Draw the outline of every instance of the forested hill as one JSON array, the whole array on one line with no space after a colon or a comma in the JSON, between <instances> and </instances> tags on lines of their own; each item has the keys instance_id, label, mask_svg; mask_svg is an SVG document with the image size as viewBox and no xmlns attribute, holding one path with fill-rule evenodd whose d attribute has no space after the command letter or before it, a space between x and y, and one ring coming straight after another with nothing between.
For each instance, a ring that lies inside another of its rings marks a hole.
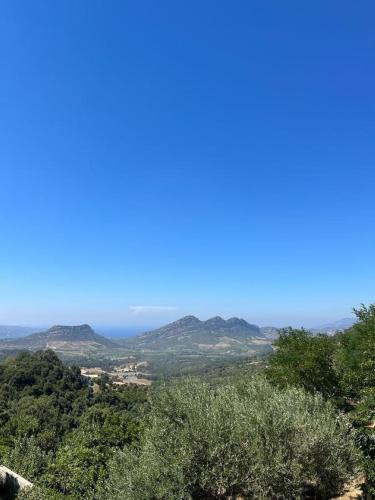
<instances>
[{"instance_id":1,"label":"forested hill","mask_svg":"<svg viewBox=\"0 0 375 500\"><path fill-rule=\"evenodd\" d=\"M140 424L138 409L146 400L146 390L139 387L114 386L99 378L95 387L90 386L85 378L81 376L79 367L69 367L63 363L52 350L34 352L25 352L0 363L0 462L41 487L31 498L35 500L63 499L94 498L93 490L105 474L107 464L114 451L138 439Z\"/></svg>"}]
</instances>

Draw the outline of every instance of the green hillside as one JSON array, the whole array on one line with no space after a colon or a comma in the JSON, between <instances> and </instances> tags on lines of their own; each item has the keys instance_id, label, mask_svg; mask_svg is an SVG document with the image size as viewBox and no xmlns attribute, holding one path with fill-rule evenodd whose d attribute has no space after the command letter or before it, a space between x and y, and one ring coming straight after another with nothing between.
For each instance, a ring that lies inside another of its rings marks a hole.
<instances>
[{"instance_id":1,"label":"green hillside","mask_svg":"<svg viewBox=\"0 0 375 500\"><path fill-rule=\"evenodd\" d=\"M123 342L123 345L136 349L147 351L157 351L179 353L196 353L219 354L223 355L245 353L249 354L258 352L265 349L270 349L270 342L258 326L249 323L242 319L232 318L225 320L218 316L205 321L200 320L194 316L186 316L161 328L142 334L134 338Z\"/></svg>"}]
</instances>

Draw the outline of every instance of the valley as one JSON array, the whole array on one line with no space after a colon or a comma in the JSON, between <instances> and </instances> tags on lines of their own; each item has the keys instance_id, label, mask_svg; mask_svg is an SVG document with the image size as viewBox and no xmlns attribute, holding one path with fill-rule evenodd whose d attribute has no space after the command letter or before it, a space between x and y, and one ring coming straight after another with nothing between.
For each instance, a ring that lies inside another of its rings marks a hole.
<instances>
[{"instance_id":1,"label":"valley","mask_svg":"<svg viewBox=\"0 0 375 500\"><path fill-rule=\"evenodd\" d=\"M43 349L52 349L65 363L78 365L84 370L88 370L85 375L108 375L115 383L140 384L149 384L154 380L170 377L220 370L229 363L240 363L247 360L261 360L273 351L273 342L278 338L279 329L271 326L261 327L239 318L224 319L218 316L203 321L194 316L190 315L159 328L130 337L110 339L98 333L87 324L72 326L56 325L44 331L36 332L16 338L0 338L0 358L11 356L23 351L37 351ZM347 324L344 319L329 326L329 333L333 333L335 325L339 326ZM30 331L25 326L23 330L16 328L17 336L20 331ZM140 369L141 366L147 366L147 370Z\"/></svg>"},{"instance_id":2,"label":"valley","mask_svg":"<svg viewBox=\"0 0 375 500\"><path fill-rule=\"evenodd\" d=\"M18 338L0 340L0 355L4 357L22 351L36 351L42 349L51 349L63 360L68 363L73 363L88 369L101 368L118 382L119 370L131 363L135 366L139 366L143 363L149 367L149 375L156 378L167 375L191 373L222 364L227 360L236 361L272 352L272 342L277 334L277 329L266 328L265 330L242 319L234 318L225 320L217 316L206 321L202 321L193 316L187 316L153 331L146 332L131 338L110 339L96 332L87 324L72 326L56 325L44 331L35 333ZM140 378L134 371L134 375L127 374L125 378L128 383L139 383Z\"/></svg>"}]
</instances>

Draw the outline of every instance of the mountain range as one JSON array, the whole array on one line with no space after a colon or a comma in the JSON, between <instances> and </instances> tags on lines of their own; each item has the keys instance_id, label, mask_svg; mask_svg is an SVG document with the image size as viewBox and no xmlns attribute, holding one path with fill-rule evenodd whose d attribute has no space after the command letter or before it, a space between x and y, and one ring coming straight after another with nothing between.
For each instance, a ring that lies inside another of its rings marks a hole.
<instances>
[{"instance_id":1,"label":"mountain range","mask_svg":"<svg viewBox=\"0 0 375 500\"><path fill-rule=\"evenodd\" d=\"M7 338L15 338L22 337L28 335L37 331L37 328L33 327L24 326L8 325L0 325L0 339Z\"/></svg>"},{"instance_id":2,"label":"mountain range","mask_svg":"<svg viewBox=\"0 0 375 500\"><path fill-rule=\"evenodd\" d=\"M243 319L233 318L226 320L218 316L202 321L194 316L186 316L174 322L152 331L146 332L132 339L128 339L122 343L134 349L141 349L147 351L171 351L175 352L190 351L202 353L213 352L219 353L240 352L252 350L259 350L259 346L269 345L270 343L265 334L257 325L251 324Z\"/></svg>"},{"instance_id":3,"label":"mountain range","mask_svg":"<svg viewBox=\"0 0 375 500\"><path fill-rule=\"evenodd\" d=\"M310 330L314 333L320 333L330 335L332 335L338 331L341 331L349 328L357 321L356 318L344 318L334 322L321 325Z\"/></svg>"},{"instance_id":4,"label":"mountain range","mask_svg":"<svg viewBox=\"0 0 375 500\"><path fill-rule=\"evenodd\" d=\"M133 351L147 352L227 355L228 354L250 354L255 352L271 350L272 342L278 337L279 329L272 327L262 327L249 323L243 319L234 317L227 320L217 316L204 321L190 315L159 328L143 333L131 338L111 340L97 333L87 324L72 326L56 325L44 331L28 334L32 328L24 327L0 327L0 335L8 337L0 341L0 350L4 352L23 349L34 350L50 348L65 356L81 356L94 355L98 353L110 353L121 348ZM320 326L310 330L314 333L332 334L339 330L349 328L355 322L355 318L345 318L338 321Z\"/></svg>"}]
</instances>

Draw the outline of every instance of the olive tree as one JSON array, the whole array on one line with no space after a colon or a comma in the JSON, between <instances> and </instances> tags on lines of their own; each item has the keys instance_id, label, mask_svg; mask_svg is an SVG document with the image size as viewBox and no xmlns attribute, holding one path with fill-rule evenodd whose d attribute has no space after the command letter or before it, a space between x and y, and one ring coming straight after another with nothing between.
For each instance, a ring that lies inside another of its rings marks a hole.
<instances>
[{"instance_id":1,"label":"olive tree","mask_svg":"<svg viewBox=\"0 0 375 500\"><path fill-rule=\"evenodd\" d=\"M161 388L153 398L151 410L140 446L126 448L115 455L109 466L109 479L102 494L103 498L140 500L151 499L206 499L233 498L264 499L275 498L282 499L301 498L308 488L314 488L314 495L326 497L338 492L344 483L355 473L357 456L348 424L344 417L337 415L332 406L319 395L308 394L301 388L277 389L260 377L246 379L238 384L231 383L214 388L199 380L189 380Z\"/></svg>"}]
</instances>

